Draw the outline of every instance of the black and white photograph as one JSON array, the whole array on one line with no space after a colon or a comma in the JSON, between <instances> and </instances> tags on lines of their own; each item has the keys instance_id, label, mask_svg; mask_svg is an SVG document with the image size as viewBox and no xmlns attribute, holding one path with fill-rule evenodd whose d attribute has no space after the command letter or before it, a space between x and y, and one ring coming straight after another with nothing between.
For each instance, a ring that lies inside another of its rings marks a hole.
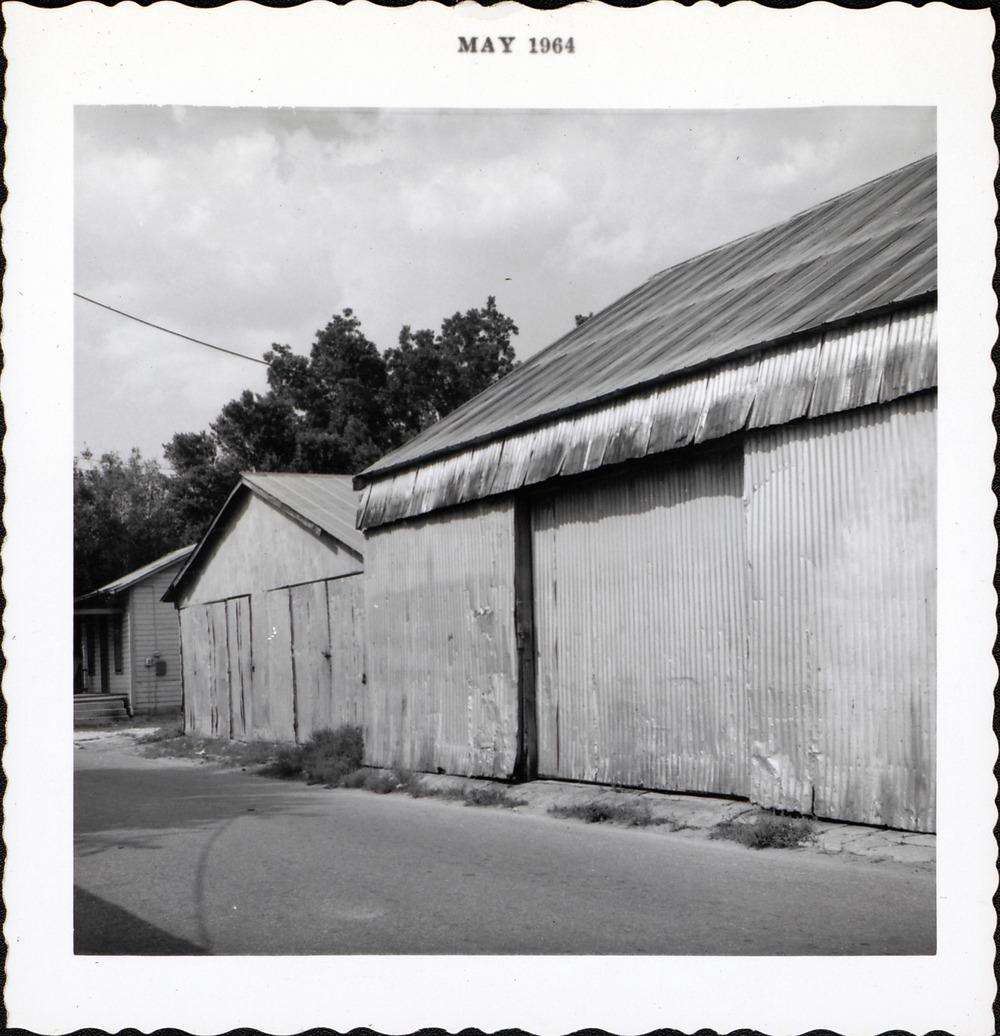
<instances>
[{"instance_id":1,"label":"black and white photograph","mask_svg":"<svg viewBox=\"0 0 1000 1036\"><path fill-rule=\"evenodd\" d=\"M145 989L212 980L266 1004L251 1015L226 993L203 1015L154 1006L63 1010L60 1024L192 1028L399 1027L399 1014L359 1008L395 997L423 1005L411 1025L640 1030L658 1026L979 1032L990 1003L989 895L990 615L961 601L989 602L990 569L975 575L969 548L992 535L974 472L989 471L989 382L989 308L989 230L950 208L991 183L989 126L965 126L948 91L753 92L641 89L565 92L594 61L595 22L520 9L461 19L443 9L421 19L413 48L436 48L482 90L457 103L429 69L409 97L402 68L380 53L394 88L330 89L350 76L340 67L303 89L301 63L291 62L287 89L173 89L171 73L150 74L152 89L67 89L57 123L65 159L55 222L65 244L54 266L65 342L46 411L29 389L31 420L57 423L43 497L59 510L59 573L44 692L53 717L27 721L58 756L50 831L60 954L75 983L125 976ZM494 971L532 1003L528 1013L456 1013L425 987L452 973L478 1003ZM402 39L407 20L363 5L372 22L328 10L339 44ZM820 1003L760 1013L753 990L766 981L826 984ZM309 1012L277 1016L266 990L307 986ZM258 11L234 65L249 68L269 13ZM7 471L17 470L18 411L11 403L8 388ZM315 983L334 982L354 1007L326 1007ZM526 73L537 95L504 85L503 61ZM909 17L901 22L928 51L949 48ZM22 676L5 690L14 749ZM962 435L976 399L985 449ZM970 993L956 1010L946 994L964 968ZM638 23L606 9L638 54ZM725 973L732 993L717 1011L711 983ZM889 981L897 990L872 1013L864 1003ZM543 96L533 70L544 60L555 87ZM223 9L208 20L237 39ZM951 891L966 866L965 901Z\"/></svg>"},{"instance_id":2,"label":"black and white photograph","mask_svg":"<svg viewBox=\"0 0 1000 1036\"><path fill-rule=\"evenodd\" d=\"M392 953L925 954L934 952L937 273L935 111L919 108L628 113L104 108L76 111L74 592L77 625L75 943L77 953ZM288 792L259 773L338 789ZM240 764L237 772L205 769L211 759ZM204 347L165 328L196 329Z\"/></svg>"}]
</instances>

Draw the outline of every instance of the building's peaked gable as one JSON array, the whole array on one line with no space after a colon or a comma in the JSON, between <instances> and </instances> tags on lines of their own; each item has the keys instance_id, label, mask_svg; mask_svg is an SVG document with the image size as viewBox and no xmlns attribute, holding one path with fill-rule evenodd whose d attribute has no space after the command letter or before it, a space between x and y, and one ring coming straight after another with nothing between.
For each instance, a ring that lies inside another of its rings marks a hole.
<instances>
[{"instance_id":1,"label":"building's peaked gable","mask_svg":"<svg viewBox=\"0 0 1000 1036\"><path fill-rule=\"evenodd\" d=\"M364 550L364 537L356 528L359 493L352 488L351 476L289 473L248 473L243 475L243 481L254 491L298 519L312 524L361 556Z\"/></svg>"},{"instance_id":2,"label":"building's peaked gable","mask_svg":"<svg viewBox=\"0 0 1000 1036\"><path fill-rule=\"evenodd\" d=\"M214 543L218 540L230 517L247 494L257 497L315 535L331 539L360 561L364 553L364 536L355 526L360 493L352 489L350 476L321 474L277 473L244 473L211 525L163 596L163 600L176 602L184 586L188 584L211 555Z\"/></svg>"}]
</instances>

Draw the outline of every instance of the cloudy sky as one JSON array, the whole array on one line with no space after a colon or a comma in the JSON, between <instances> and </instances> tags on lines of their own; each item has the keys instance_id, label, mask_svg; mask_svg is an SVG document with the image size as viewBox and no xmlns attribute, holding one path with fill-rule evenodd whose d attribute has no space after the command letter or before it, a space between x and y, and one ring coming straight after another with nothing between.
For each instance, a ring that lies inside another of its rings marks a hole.
<instances>
[{"instance_id":1,"label":"cloudy sky","mask_svg":"<svg viewBox=\"0 0 1000 1036\"><path fill-rule=\"evenodd\" d=\"M355 310L368 337L383 349L394 346L401 326L438 328L445 315L484 304L488 295L518 324L517 355L525 359L573 327L575 313L597 311L652 275L686 258L770 224L935 150L935 111L925 108L841 108L693 112L445 111L80 107L75 122L75 291L191 337L258 357L275 341L307 354L316 330L346 306ZM75 327L75 449L127 451L134 446L155 459L174 432L205 430L225 403L246 388L264 391L266 368L189 343L77 300Z\"/></svg>"}]
</instances>

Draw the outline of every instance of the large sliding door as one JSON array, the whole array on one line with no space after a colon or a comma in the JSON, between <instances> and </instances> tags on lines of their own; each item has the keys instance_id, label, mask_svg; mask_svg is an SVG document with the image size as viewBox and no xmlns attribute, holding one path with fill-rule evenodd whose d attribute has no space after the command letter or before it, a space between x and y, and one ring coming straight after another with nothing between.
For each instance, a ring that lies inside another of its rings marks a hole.
<instances>
[{"instance_id":1,"label":"large sliding door","mask_svg":"<svg viewBox=\"0 0 1000 1036\"><path fill-rule=\"evenodd\" d=\"M533 504L532 539L537 674L538 773L544 776L685 791L746 795L747 775L745 670L747 647L742 455L734 451L631 475L616 476L537 498Z\"/></svg>"}]
</instances>

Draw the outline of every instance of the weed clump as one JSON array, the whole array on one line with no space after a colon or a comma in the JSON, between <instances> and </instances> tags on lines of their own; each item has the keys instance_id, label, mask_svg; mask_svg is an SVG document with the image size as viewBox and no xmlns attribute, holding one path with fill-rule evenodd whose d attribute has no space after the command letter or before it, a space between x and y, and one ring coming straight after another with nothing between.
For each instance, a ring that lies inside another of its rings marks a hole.
<instances>
[{"instance_id":1,"label":"weed clump","mask_svg":"<svg viewBox=\"0 0 1000 1036\"><path fill-rule=\"evenodd\" d=\"M167 756L182 758L195 758L231 766L257 766L275 758L285 748L273 742L240 742L227 739L190 735L177 735L168 729L139 737L136 742L144 756L151 758L161 758Z\"/></svg>"},{"instance_id":2,"label":"weed clump","mask_svg":"<svg viewBox=\"0 0 1000 1036\"><path fill-rule=\"evenodd\" d=\"M302 746L283 746L278 749L276 756L270 762L263 766L260 772L266 776L290 780L303 778Z\"/></svg>"},{"instance_id":3,"label":"weed clump","mask_svg":"<svg viewBox=\"0 0 1000 1036\"><path fill-rule=\"evenodd\" d=\"M643 801L628 800L617 802L602 800L590 800L592 801L562 806L556 805L550 807L549 813L557 817L580 819L587 823L613 823L631 827L642 827L671 822L653 817L648 804Z\"/></svg>"},{"instance_id":4,"label":"weed clump","mask_svg":"<svg viewBox=\"0 0 1000 1036\"><path fill-rule=\"evenodd\" d=\"M261 770L264 775L286 779L304 779L307 783L336 786L348 775L360 769L362 765L364 744L362 730L359 726L343 725L335 730L327 729L316 731L305 744L298 746L283 746L274 759Z\"/></svg>"},{"instance_id":5,"label":"weed clump","mask_svg":"<svg viewBox=\"0 0 1000 1036\"><path fill-rule=\"evenodd\" d=\"M400 783L397 774L360 769L342 776L337 786L341 788L350 788L367 790L379 794L387 794L400 790Z\"/></svg>"},{"instance_id":6,"label":"weed clump","mask_svg":"<svg viewBox=\"0 0 1000 1036\"><path fill-rule=\"evenodd\" d=\"M813 837L814 829L812 824L807 818L786 816L770 811L754 814L748 821L735 818L718 823L710 832L709 838L732 840L753 849L798 847Z\"/></svg>"},{"instance_id":7,"label":"weed clump","mask_svg":"<svg viewBox=\"0 0 1000 1036\"><path fill-rule=\"evenodd\" d=\"M472 787L466 790L463 796L465 805L472 806L497 806L505 808L515 808L526 804L526 800L516 798L507 794L506 788L490 786L483 786L481 787Z\"/></svg>"}]
</instances>

